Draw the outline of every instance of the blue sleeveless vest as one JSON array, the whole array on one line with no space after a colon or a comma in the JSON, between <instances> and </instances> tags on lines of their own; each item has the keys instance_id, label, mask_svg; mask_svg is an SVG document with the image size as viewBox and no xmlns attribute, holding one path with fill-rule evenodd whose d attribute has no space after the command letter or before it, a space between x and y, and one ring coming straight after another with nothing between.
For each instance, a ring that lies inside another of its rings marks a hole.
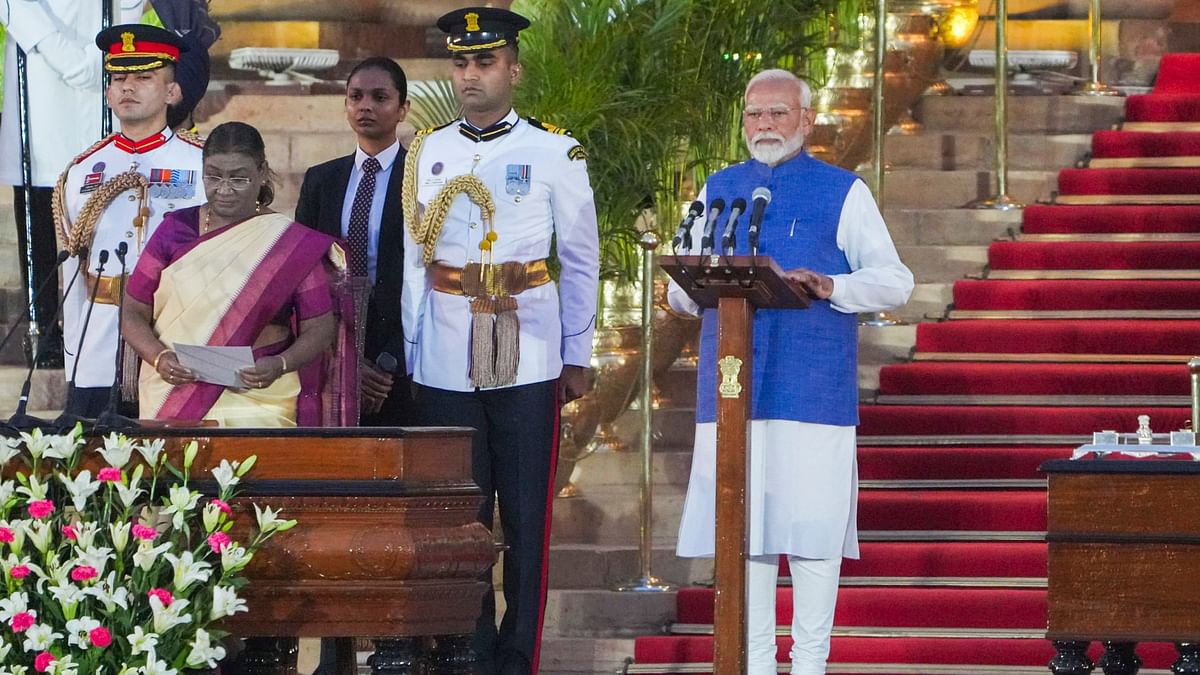
<instances>
[{"instance_id":1,"label":"blue sleeveless vest","mask_svg":"<svg viewBox=\"0 0 1200 675\"><path fill-rule=\"evenodd\" d=\"M760 310L755 313L753 332L753 369L751 409L753 419L778 419L850 427L858 424L857 359L857 316L833 310L828 300L815 300L807 310ZM711 175L706 186L708 202L720 196L728 206L739 196L750 204L753 189L765 185L773 194L761 227L759 254L772 257L783 271L803 267L826 275L849 274L852 269L836 242L838 225L846 196L857 177L851 173L803 154L773 168L752 159ZM715 422L718 370L716 310L706 310L703 316L698 373L697 422ZM749 254L745 231L749 215L741 217L735 250L738 255ZM715 229L718 248L727 219L722 216Z\"/></svg>"}]
</instances>

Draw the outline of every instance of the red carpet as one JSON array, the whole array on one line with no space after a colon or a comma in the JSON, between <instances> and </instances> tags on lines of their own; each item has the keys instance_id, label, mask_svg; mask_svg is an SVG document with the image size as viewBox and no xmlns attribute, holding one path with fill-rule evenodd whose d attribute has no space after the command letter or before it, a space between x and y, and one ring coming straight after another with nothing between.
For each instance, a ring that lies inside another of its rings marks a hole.
<instances>
[{"instance_id":1,"label":"red carpet","mask_svg":"<svg viewBox=\"0 0 1200 675\"><path fill-rule=\"evenodd\" d=\"M890 395L1078 395L1111 395L1168 396L1186 394L1190 385L1186 369L1177 365L1163 364L1012 363L951 362L917 362L884 367L880 375L880 393Z\"/></svg>"},{"instance_id":2,"label":"red carpet","mask_svg":"<svg viewBox=\"0 0 1200 675\"><path fill-rule=\"evenodd\" d=\"M1125 205L1085 206L1073 205L1030 205L1024 209L1022 231L1027 234L1135 233L1189 233L1200 232L1200 206L1190 205L1155 206Z\"/></svg>"},{"instance_id":3,"label":"red carpet","mask_svg":"<svg viewBox=\"0 0 1200 675\"><path fill-rule=\"evenodd\" d=\"M1132 195L1155 194L1191 194L1200 193L1200 169L1174 168L1126 168L1122 169L1064 169L1060 171L1058 179L1059 193L1065 195Z\"/></svg>"},{"instance_id":4,"label":"red carpet","mask_svg":"<svg viewBox=\"0 0 1200 675\"><path fill-rule=\"evenodd\" d=\"M1005 396L1001 405L919 405L896 398L861 407L859 528L872 534L862 544L862 560L845 560L835 620L835 636L829 661L850 673L858 663L868 673L918 672L999 673L1004 666L1045 671L1054 649L1037 635L1046 628L1046 591L1025 582L1046 576L1046 545L1034 538L1046 528L1045 489L1028 482L1045 478L1036 469L1046 459L1069 457L1071 446L1041 444L1021 436L1086 436L1103 429L1134 431L1138 414L1149 414L1155 431L1178 429L1189 415L1188 407L1121 406L1120 396L1187 397L1189 390L1186 358L1200 353L1200 320L951 320L917 326L916 360L882 368L879 389L881 396ZM963 280L954 285L954 308L961 310L1200 310L1200 282L1137 279L1136 269L1200 269L1200 243L1181 241L1127 242L1030 241L994 242L989 249L989 270L1132 270L1129 281ZM1082 206L1038 205L1024 209L1024 234L1200 233L1200 206ZM1200 54L1172 54L1164 58L1153 94L1128 98L1127 119L1134 121L1200 121ZM1200 194L1200 169L1065 169L1060 175L1061 194ZM1200 134L1152 134L1100 131L1094 137L1094 157L1200 155ZM640 637L634 650L637 664L711 664L712 635L676 635ZM677 622L707 627L712 621L712 589L688 588L677 595ZM1171 644L1142 644L1137 648L1146 668L1167 669L1177 658ZM1090 363L1071 359L1091 355L1157 355L1177 357L1177 363ZM1096 406L1042 405L1023 396L1093 396ZM777 591L777 621L782 628L791 621L791 588ZM1010 361L937 361L938 353L1014 358ZM1015 630L1012 638L970 637L963 629ZM891 627L887 637L862 637L853 630ZM904 447L871 445L891 436L907 436ZM780 637L778 659L786 663L791 640ZM961 637L931 637L920 629L940 629ZM1020 362L1019 356L1035 354L1044 362ZM1100 659L1100 645L1091 645L1091 658Z\"/></svg>"},{"instance_id":5,"label":"red carpet","mask_svg":"<svg viewBox=\"0 0 1200 675\"><path fill-rule=\"evenodd\" d=\"M1200 281L1166 280L1161 281L1139 280L960 280L954 283L954 310L1091 310L1114 309L1144 310L1155 309L1193 309L1200 294Z\"/></svg>"},{"instance_id":6,"label":"red carpet","mask_svg":"<svg viewBox=\"0 0 1200 675\"><path fill-rule=\"evenodd\" d=\"M1146 132L1106 130L1094 133L1092 141L1092 154L1094 158L1125 158L1195 156L1200 155L1200 132Z\"/></svg>"}]
</instances>

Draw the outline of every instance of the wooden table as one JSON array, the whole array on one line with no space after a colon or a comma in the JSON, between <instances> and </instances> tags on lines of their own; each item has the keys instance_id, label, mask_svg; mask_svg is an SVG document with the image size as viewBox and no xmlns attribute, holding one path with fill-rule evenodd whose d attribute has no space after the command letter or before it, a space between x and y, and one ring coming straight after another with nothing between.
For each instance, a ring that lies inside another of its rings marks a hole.
<instances>
[{"instance_id":1,"label":"wooden table","mask_svg":"<svg viewBox=\"0 0 1200 675\"><path fill-rule=\"evenodd\" d=\"M1098 664L1106 675L1133 675L1142 665L1134 650L1138 641L1175 642L1179 656L1173 667L1174 673L1200 675L1200 462L1185 460L1103 460L1052 460L1040 467L1049 474L1048 525L1048 639L1053 640L1057 653L1049 668L1055 675L1083 675L1092 671L1093 665L1085 653L1090 641L1102 640L1106 651Z\"/></svg>"}]
</instances>

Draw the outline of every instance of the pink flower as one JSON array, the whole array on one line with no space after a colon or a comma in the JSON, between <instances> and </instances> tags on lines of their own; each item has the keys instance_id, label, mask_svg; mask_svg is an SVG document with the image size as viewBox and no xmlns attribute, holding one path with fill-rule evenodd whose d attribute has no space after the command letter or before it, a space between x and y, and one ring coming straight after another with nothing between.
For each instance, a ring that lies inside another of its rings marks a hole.
<instances>
[{"instance_id":1,"label":"pink flower","mask_svg":"<svg viewBox=\"0 0 1200 675\"><path fill-rule=\"evenodd\" d=\"M89 640L92 645L99 648L104 648L110 645L112 640L110 632L102 626L101 626L94 629L89 632Z\"/></svg>"},{"instance_id":2,"label":"pink flower","mask_svg":"<svg viewBox=\"0 0 1200 675\"><path fill-rule=\"evenodd\" d=\"M44 651L36 656L34 664L36 672L46 672L50 666L56 659L49 651Z\"/></svg>"},{"instance_id":3,"label":"pink flower","mask_svg":"<svg viewBox=\"0 0 1200 675\"><path fill-rule=\"evenodd\" d=\"M10 626L15 633L19 633L24 631L34 625L35 619L33 615L26 611L15 614L10 621Z\"/></svg>"},{"instance_id":4,"label":"pink flower","mask_svg":"<svg viewBox=\"0 0 1200 675\"><path fill-rule=\"evenodd\" d=\"M31 572L30 568L23 564L19 564L13 566L10 570L10 575L15 579L23 579L29 576Z\"/></svg>"},{"instance_id":5,"label":"pink flower","mask_svg":"<svg viewBox=\"0 0 1200 675\"><path fill-rule=\"evenodd\" d=\"M72 540L77 540L77 531L73 525L67 525L62 527L62 533L67 539Z\"/></svg>"},{"instance_id":6,"label":"pink flower","mask_svg":"<svg viewBox=\"0 0 1200 675\"><path fill-rule=\"evenodd\" d=\"M162 588L155 588L147 591L147 596L152 597L157 597L160 601L164 608L169 606L173 601L173 598L170 592Z\"/></svg>"},{"instance_id":7,"label":"pink flower","mask_svg":"<svg viewBox=\"0 0 1200 675\"><path fill-rule=\"evenodd\" d=\"M36 519L41 519L50 515L54 510L54 503L50 500L36 500L29 503L27 508L30 516Z\"/></svg>"},{"instance_id":8,"label":"pink flower","mask_svg":"<svg viewBox=\"0 0 1200 675\"><path fill-rule=\"evenodd\" d=\"M231 540L229 536L223 532L215 532L209 536L207 540L214 553L220 553L223 549L231 544Z\"/></svg>"},{"instance_id":9,"label":"pink flower","mask_svg":"<svg viewBox=\"0 0 1200 675\"><path fill-rule=\"evenodd\" d=\"M221 511L228 516L232 516L232 510L230 506L225 502L219 499L214 498L209 503L214 505Z\"/></svg>"},{"instance_id":10,"label":"pink flower","mask_svg":"<svg viewBox=\"0 0 1200 675\"><path fill-rule=\"evenodd\" d=\"M134 524L131 531L134 537L140 540L152 541L156 538L158 533L154 528L139 524Z\"/></svg>"},{"instance_id":11,"label":"pink flower","mask_svg":"<svg viewBox=\"0 0 1200 675\"><path fill-rule=\"evenodd\" d=\"M0 527L0 543L11 543L14 539L14 535L11 529L4 527Z\"/></svg>"},{"instance_id":12,"label":"pink flower","mask_svg":"<svg viewBox=\"0 0 1200 675\"><path fill-rule=\"evenodd\" d=\"M121 469L114 467L106 467L101 469L100 469L97 475L97 479L100 481L119 482L121 479Z\"/></svg>"},{"instance_id":13,"label":"pink flower","mask_svg":"<svg viewBox=\"0 0 1200 675\"><path fill-rule=\"evenodd\" d=\"M72 580L78 582L84 582L93 579L97 577L97 572L95 568L90 566L78 566L72 570L70 575Z\"/></svg>"}]
</instances>

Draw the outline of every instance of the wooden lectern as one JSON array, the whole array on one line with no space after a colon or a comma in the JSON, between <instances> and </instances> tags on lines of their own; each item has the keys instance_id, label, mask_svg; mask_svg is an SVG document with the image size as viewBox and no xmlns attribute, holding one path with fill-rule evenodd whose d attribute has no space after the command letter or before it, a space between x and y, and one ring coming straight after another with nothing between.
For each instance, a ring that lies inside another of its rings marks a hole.
<instances>
[{"instance_id":1,"label":"wooden lectern","mask_svg":"<svg viewBox=\"0 0 1200 675\"><path fill-rule=\"evenodd\" d=\"M660 266L703 308L717 308L718 329L717 361L719 370L717 398L716 495L714 672L722 675L745 674L747 665L746 576L747 538L746 516L747 466L750 433L753 318L755 309L806 309L810 303L809 295L785 280L781 269L771 258L763 256L712 256L662 256Z\"/></svg>"}]
</instances>

